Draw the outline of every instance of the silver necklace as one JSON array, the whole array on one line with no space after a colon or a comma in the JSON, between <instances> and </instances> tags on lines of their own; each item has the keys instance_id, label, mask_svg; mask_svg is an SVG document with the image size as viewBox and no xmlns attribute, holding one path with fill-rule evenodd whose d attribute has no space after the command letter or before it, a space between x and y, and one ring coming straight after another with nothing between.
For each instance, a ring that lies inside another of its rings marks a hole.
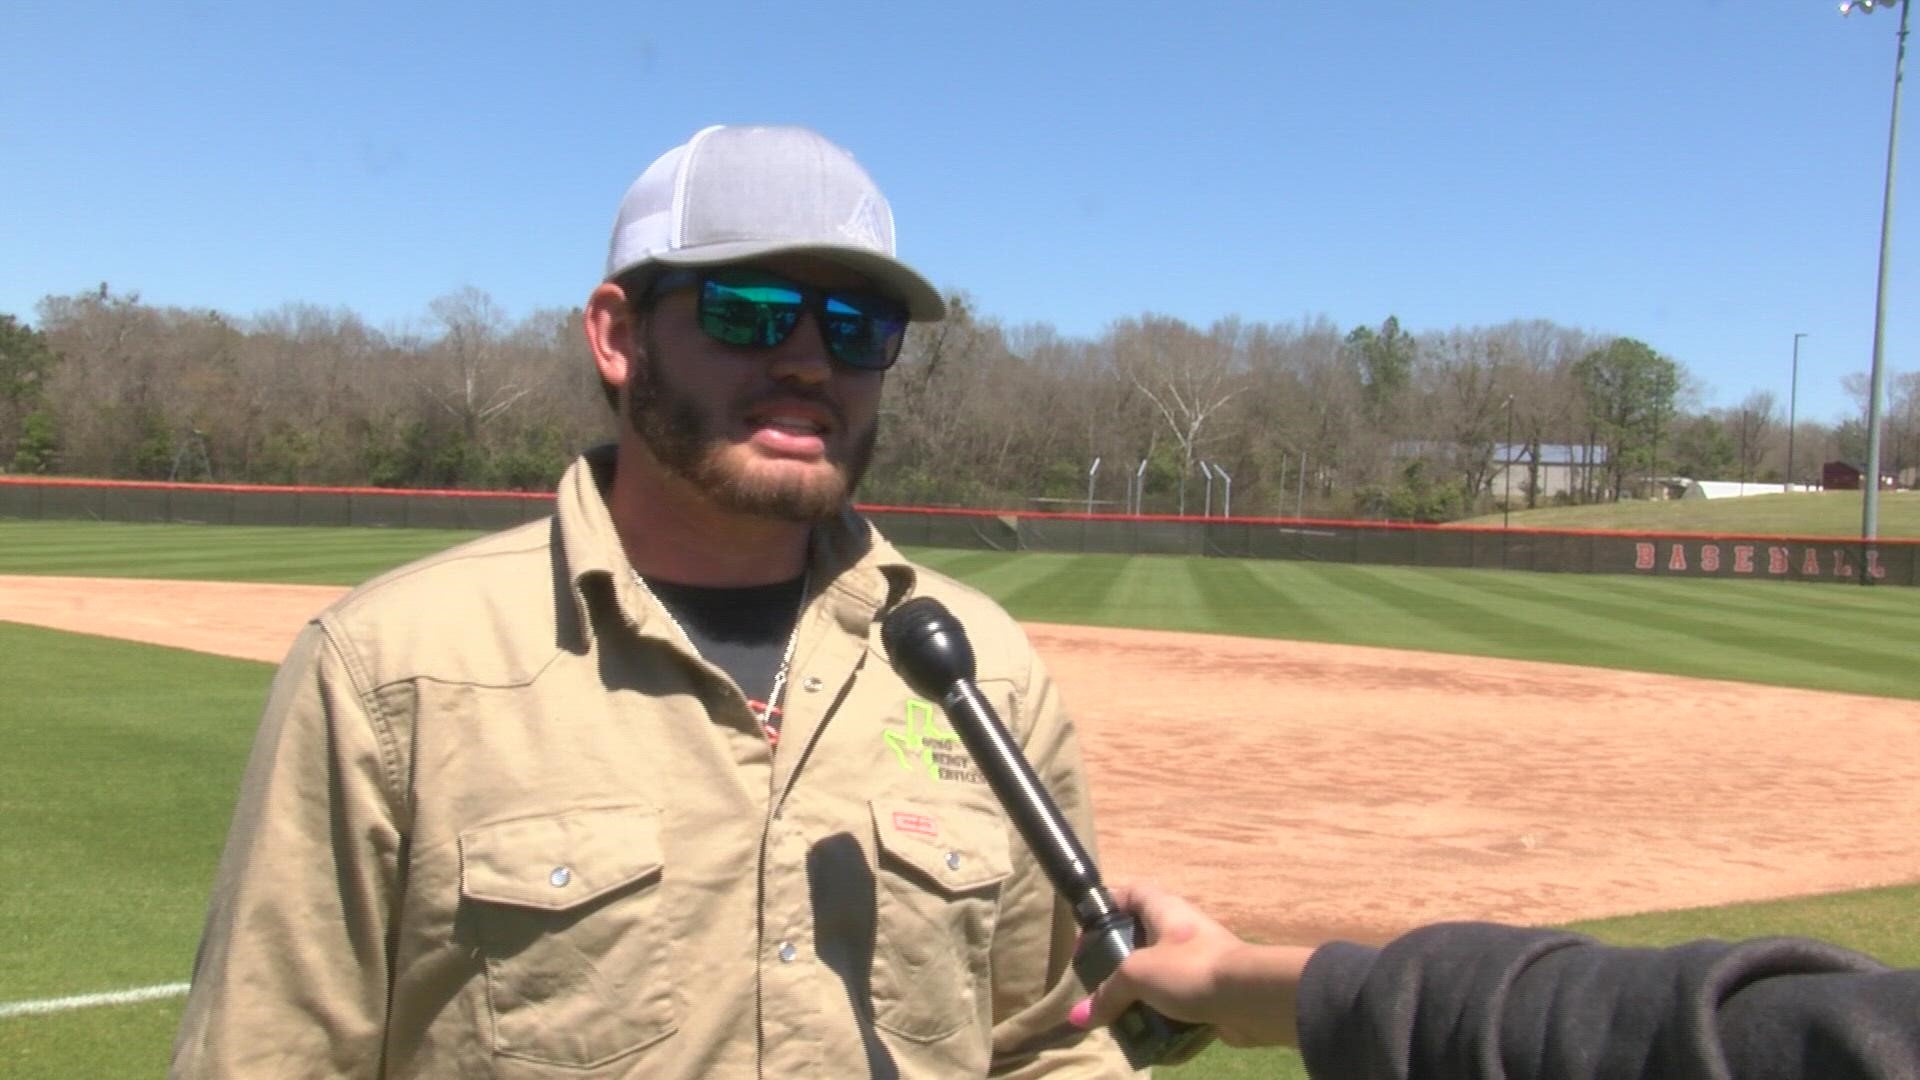
<instances>
[{"instance_id":1,"label":"silver necklace","mask_svg":"<svg viewBox=\"0 0 1920 1080\"><path fill-rule=\"evenodd\" d=\"M774 713L780 711L780 704L796 648L803 615L807 604L810 570L803 572L800 596L794 622L781 659L765 701L756 713L756 719L770 744L778 745L779 727L772 719ZM690 650L699 655L698 647L667 605L654 593L638 570L633 569L633 578L641 590L650 597Z\"/></svg>"}]
</instances>

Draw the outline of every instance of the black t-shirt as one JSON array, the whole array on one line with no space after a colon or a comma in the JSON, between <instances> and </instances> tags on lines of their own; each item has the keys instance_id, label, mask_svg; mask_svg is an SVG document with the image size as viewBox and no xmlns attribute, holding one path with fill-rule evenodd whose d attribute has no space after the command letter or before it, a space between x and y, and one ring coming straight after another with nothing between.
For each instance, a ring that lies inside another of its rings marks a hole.
<instances>
[{"instance_id":1,"label":"black t-shirt","mask_svg":"<svg viewBox=\"0 0 1920 1080\"><path fill-rule=\"evenodd\" d=\"M702 657L731 676L757 712L762 712L798 618L805 576L767 585L739 587L708 587L647 580L648 587L673 616ZM776 708L768 718L769 727L778 728L779 712Z\"/></svg>"}]
</instances>

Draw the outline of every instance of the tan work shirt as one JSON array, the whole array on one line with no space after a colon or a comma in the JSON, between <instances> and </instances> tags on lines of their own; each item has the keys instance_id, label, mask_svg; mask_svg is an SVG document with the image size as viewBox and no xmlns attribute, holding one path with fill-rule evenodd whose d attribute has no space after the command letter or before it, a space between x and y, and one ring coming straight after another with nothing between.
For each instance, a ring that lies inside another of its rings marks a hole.
<instances>
[{"instance_id":1,"label":"tan work shirt","mask_svg":"<svg viewBox=\"0 0 1920 1080\"><path fill-rule=\"evenodd\" d=\"M1077 741L1048 677L1017 625L986 597L907 562L854 514L817 531L777 754L729 677L691 651L658 604L635 583L603 500L610 459L595 453L568 470L553 519L506 531L405 567L357 589L307 625L275 678L224 853L172 1065L176 1077L468 1077L549 1078L1129 1076L1107 1033L1082 1034L1063 1020L1082 989L1069 969L1074 923L937 708L916 698L891 668L877 635L880 614L907 595L936 595L964 623L978 655L980 685L1088 846L1094 839Z\"/></svg>"}]
</instances>

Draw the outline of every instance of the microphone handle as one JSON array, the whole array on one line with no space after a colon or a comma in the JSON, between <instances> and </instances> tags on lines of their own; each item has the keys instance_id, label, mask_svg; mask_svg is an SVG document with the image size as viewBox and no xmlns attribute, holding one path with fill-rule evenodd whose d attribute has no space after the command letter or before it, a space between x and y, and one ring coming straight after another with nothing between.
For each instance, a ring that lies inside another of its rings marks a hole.
<instances>
[{"instance_id":1,"label":"microphone handle","mask_svg":"<svg viewBox=\"0 0 1920 1080\"><path fill-rule=\"evenodd\" d=\"M970 679L957 679L942 701L954 729L1058 892L1069 900L1084 928L1087 918L1101 914L1100 907L1081 914L1082 901L1091 891L1103 892L1097 868L998 716Z\"/></svg>"},{"instance_id":2,"label":"microphone handle","mask_svg":"<svg viewBox=\"0 0 1920 1080\"><path fill-rule=\"evenodd\" d=\"M1006 728L970 678L957 679L941 699L950 723L1059 894L1069 902L1082 935L1072 963L1078 976L1089 989L1102 983L1143 940L1134 917L1114 905L1096 867ZM1171 1020L1137 1000L1111 1025L1116 1038L1134 1068L1185 1061L1212 1039L1210 1027Z\"/></svg>"}]
</instances>

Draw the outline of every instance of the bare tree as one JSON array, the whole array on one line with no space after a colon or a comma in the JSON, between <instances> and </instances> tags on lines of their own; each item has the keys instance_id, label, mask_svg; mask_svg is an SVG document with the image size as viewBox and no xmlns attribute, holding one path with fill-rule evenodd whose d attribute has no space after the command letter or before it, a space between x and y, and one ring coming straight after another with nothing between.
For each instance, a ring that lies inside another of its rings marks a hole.
<instances>
[{"instance_id":1,"label":"bare tree","mask_svg":"<svg viewBox=\"0 0 1920 1080\"><path fill-rule=\"evenodd\" d=\"M880 497L975 506L1086 497L1089 462L1103 460L1097 491L1117 496L1143 463L1157 507L1187 511L1186 490L1202 459L1232 470L1237 506L1271 506L1286 514L1310 490L1317 510L1348 511L1413 477L1407 457L1421 461L1417 483L1429 493L1484 498L1494 474L1493 445L1510 440L1531 448L1526 479L1507 492L1528 502L1565 491L1557 468L1551 489L1541 474L1546 446L1611 443L1615 487L1629 468L1654 472L1682 429L1694 430L1684 369L1661 383L1657 407L1624 419L1593 399L1610 384L1577 378L1578 363L1615 339L1538 320L1410 335L1394 320L1344 333L1323 316L1286 324L1221 320L1206 329L1152 313L1117 321L1096 339L1065 337L1044 323L1008 329L957 293L945 323L914 326L881 403L888 436L880 443L867 491ZM106 289L42 301L39 333L62 362L40 374L39 425L58 429L61 469L110 476L162 475L184 437L203 440L223 480L545 487L579 448L605 438L612 424L581 334L578 308L537 311L516 323L478 288L435 299L416 330L372 331L351 313L294 305L240 322L213 311L154 307ZM1896 469L1920 459L1920 374L1895 379L1885 433ZM1763 408L1747 418L1743 475L1755 475L1778 441ZM1835 455L1859 442L1857 421L1837 433L1814 425L1803 438L1811 452ZM23 405L0 408L0 439L21 439Z\"/></svg>"},{"instance_id":2,"label":"bare tree","mask_svg":"<svg viewBox=\"0 0 1920 1080\"><path fill-rule=\"evenodd\" d=\"M1237 358L1242 328L1237 320L1222 320L1205 335L1179 320L1161 316L1147 315L1116 323L1106 334L1105 345L1117 371L1150 402L1176 442L1181 460L1179 513L1186 513L1186 478L1195 470L1207 433L1207 423L1230 401L1248 387Z\"/></svg>"},{"instance_id":3,"label":"bare tree","mask_svg":"<svg viewBox=\"0 0 1920 1080\"><path fill-rule=\"evenodd\" d=\"M1010 437L1007 426L1018 422L1006 409L1006 399L1028 375L1023 365L1010 355L999 322L978 318L972 300L962 293L948 296L948 318L937 324L915 324L910 330L899 361L883 388L882 421L889 433L877 452L868 490L891 497L941 503L976 501L995 489L998 481L991 464Z\"/></svg>"},{"instance_id":4,"label":"bare tree","mask_svg":"<svg viewBox=\"0 0 1920 1080\"><path fill-rule=\"evenodd\" d=\"M1077 497L1086 495L1085 473L1094 459L1103 461L1101 490L1118 485L1122 463L1138 452L1144 416L1129 416L1130 388L1113 377L1090 342L1062 337L1050 324L1031 324L1008 331L1008 352L1020 361L1019 378L1007 380L1010 393L1001 399L1000 407L1011 421L1004 433L1010 437L993 460L996 473L1010 478L1023 469L1031 474L1039 462L1049 493Z\"/></svg>"},{"instance_id":5,"label":"bare tree","mask_svg":"<svg viewBox=\"0 0 1920 1080\"><path fill-rule=\"evenodd\" d=\"M512 407L532 390L529 378L510 363L503 342L507 327L506 316L488 294L470 285L430 302L429 309L440 328L439 340L425 350L416 382L429 399L455 420L469 444L479 445L483 426Z\"/></svg>"},{"instance_id":6,"label":"bare tree","mask_svg":"<svg viewBox=\"0 0 1920 1080\"><path fill-rule=\"evenodd\" d=\"M1525 450L1525 480L1513 486L1512 496L1529 507L1537 506L1548 488L1544 460L1551 445L1566 448L1552 453L1568 462L1562 469L1579 473L1567 477L1571 497L1591 498L1598 448L1584 420L1588 413L1582 384L1573 372L1576 362L1599 344L1595 336L1541 319L1506 323L1489 330L1490 347L1501 359L1505 394L1513 395L1511 442ZM1508 442L1507 417L1501 417L1501 439ZM1503 490L1498 496L1504 500L1510 494Z\"/></svg>"},{"instance_id":7,"label":"bare tree","mask_svg":"<svg viewBox=\"0 0 1920 1080\"><path fill-rule=\"evenodd\" d=\"M1418 350L1423 362L1416 371L1416 381L1428 393L1436 437L1448 450L1447 456L1469 506L1481 497L1492 474L1495 444L1501 440L1514 379L1510 370L1516 362L1505 354L1505 344L1485 330L1477 329L1430 336Z\"/></svg>"},{"instance_id":8,"label":"bare tree","mask_svg":"<svg viewBox=\"0 0 1920 1080\"><path fill-rule=\"evenodd\" d=\"M160 310L141 303L137 293L114 294L104 283L96 291L42 300L37 311L47 344L66 359L50 377L49 392L63 440L66 470L84 475L162 478L171 459L170 423L161 410L158 391L165 380L165 314Z\"/></svg>"},{"instance_id":9,"label":"bare tree","mask_svg":"<svg viewBox=\"0 0 1920 1080\"><path fill-rule=\"evenodd\" d=\"M1750 393L1739 405L1727 411L1723 423L1734 443L1742 483L1753 480L1768 449L1768 441L1777 426L1779 413L1776 396L1770 391L1761 390Z\"/></svg>"}]
</instances>

